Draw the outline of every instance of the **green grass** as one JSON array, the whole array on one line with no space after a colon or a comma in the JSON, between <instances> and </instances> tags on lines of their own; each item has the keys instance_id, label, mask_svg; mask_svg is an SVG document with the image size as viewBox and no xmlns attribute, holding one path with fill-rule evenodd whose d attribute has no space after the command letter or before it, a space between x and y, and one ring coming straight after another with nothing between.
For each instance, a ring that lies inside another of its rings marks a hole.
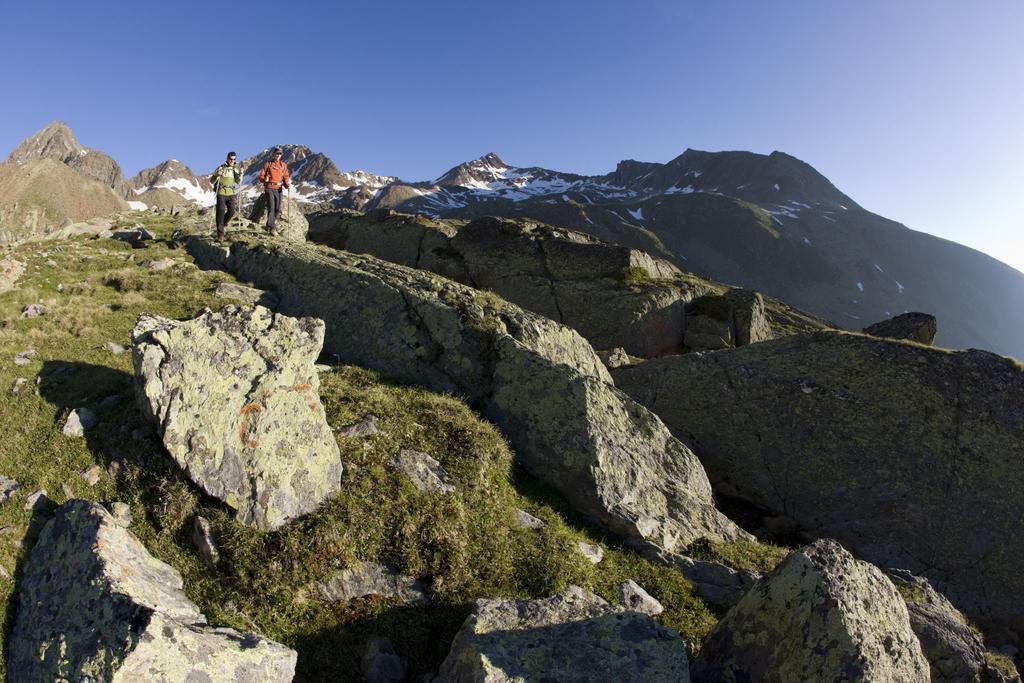
<instances>
[{"instance_id":1,"label":"green grass","mask_svg":"<svg viewBox=\"0 0 1024 683\"><path fill-rule=\"evenodd\" d=\"M738 541L725 543L713 542L704 539L700 539L688 548L686 554L696 559L720 563L737 570L747 570L764 573L771 571L791 552L785 548L765 543L758 543Z\"/></svg>"},{"instance_id":2,"label":"green grass","mask_svg":"<svg viewBox=\"0 0 1024 683\"><path fill-rule=\"evenodd\" d=\"M620 276L620 281L623 285L630 286L639 286L651 282L652 278L649 272L644 267L638 266L629 266L623 270Z\"/></svg>"},{"instance_id":3,"label":"green grass","mask_svg":"<svg viewBox=\"0 0 1024 683\"><path fill-rule=\"evenodd\" d=\"M575 582L615 603L617 583L632 577L667 607L658 619L699 644L716 619L678 572L644 559L575 517L560 498L513 468L510 449L497 431L458 399L384 381L372 372L344 366L322 374L321 395L329 423L337 428L376 414L380 433L365 439L338 439L346 467L343 489L315 514L267 534L236 523L227 507L201 493L175 466L134 404L130 353L115 355L101 348L108 340L127 346L132 325L143 310L178 319L192 317L200 307L224 305L210 292L230 275L182 266L159 272L143 271L136 262L170 256L190 265L189 255L160 239L141 251L115 240L80 239L18 247L12 255L29 265L16 290L0 295L0 473L18 480L22 487L0 511L0 565L14 577L35 537L23 501L35 489L45 488L56 505L70 497L128 502L134 515L131 529L152 553L183 573L186 594L198 604L212 624L257 631L299 650L297 680L356 680L362 644L371 633L386 634L409 661L411 678L437 669L455 633L478 597L543 597ZM376 560L430 582L434 596L432 606L411 608L375 597L332 606L318 600L315 582L357 560ZM442 463L458 486L454 495L421 494L387 465L388 457L402 447L426 451ZM215 570L204 568L188 539L195 514L209 518L223 557ZM102 422L82 439L63 437L59 430L69 409L87 405L99 414ZM14 614L15 581L0 578L4 635L9 634ZM575 548L580 540L604 545L607 556L599 566L591 565ZM543 530L522 530L514 524L515 508L524 509L547 522ZM161 238L171 235L172 218L139 217ZM48 315L21 321L21 306L38 301L46 303ZM96 462L105 472L92 488L77 473ZM38 354L28 366L14 366L12 356L32 346ZM500 299L481 292L481 306L488 311L500 310ZM28 380L15 397L8 392L17 376ZM100 411L99 403L109 396L119 397L115 407Z\"/></svg>"}]
</instances>

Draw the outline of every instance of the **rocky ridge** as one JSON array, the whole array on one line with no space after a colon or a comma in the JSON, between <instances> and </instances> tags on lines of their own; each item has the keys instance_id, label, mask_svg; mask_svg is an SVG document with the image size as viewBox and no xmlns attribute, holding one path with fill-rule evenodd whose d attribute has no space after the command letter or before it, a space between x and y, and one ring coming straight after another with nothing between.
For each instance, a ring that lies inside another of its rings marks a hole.
<instances>
[{"instance_id":1,"label":"rocky ridge","mask_svg":"<svg viewBox=\"0 0 1024 683\"><path fill-rule=\"evenodd\" d=\"M463 396L504 431L525 467L567 496L577 509L627 541L673 553L700 537L724 540L750 538L714 508L704 471L683 444L672 438L658 419L616 390L590 345L572 330L497 299L482 299L476 291L443 278L364 256L278 241L236 239L227 251L200 236L189 239L187 247L203 267L224 268L262 288L272 288L280 299L279 310L295 316L316 312L328 326L324 349L338 360L378 370L392 377ZM599 415L601 430L592 429ZM375 343L362 342L368 334Z\"/></svg>"}]
</instances>

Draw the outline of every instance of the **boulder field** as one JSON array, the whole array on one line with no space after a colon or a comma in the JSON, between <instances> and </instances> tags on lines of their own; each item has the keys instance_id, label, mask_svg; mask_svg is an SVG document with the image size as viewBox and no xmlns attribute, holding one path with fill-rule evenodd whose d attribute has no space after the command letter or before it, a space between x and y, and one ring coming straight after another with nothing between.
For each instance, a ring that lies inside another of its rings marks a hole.
<instances>
[{"instance_id":1,"label":"boulder field","mask_svg":"<svg viewBox=\"0 0 1024 683\"><path fill-rule=\"evenodd\" d=\"M279 311L289 315L322 317L326 325L325 355L336 362L360 365L389 377L464 397L503 431L521 463L537 477L562 492L575 508L622 539L652 549L676 553L698 538L726 541L751 538L715 508L706 474L692 453L650 412L613 387L607 371L589 344L575 331L504 301L433 274L368 257L284 240L237 238L226 248L205 237L193 236L186 245L201 266L225 269L261 288L274 290L279 299Z\"/></svg>"},{"instance_id":2,"label":"boulder field","mask_svg":"<svg viewBox=\"0 0 1024 683\"><path fill-rule=\"evenodd\" d=\"M718 492L737 497L790 520L810 535L835 537L860 557L883 567L900 567L928 577L939 590L985 630L991 643L1019 643L1024 630L1024 575L1018 570L1024 549L1020 528L1024 507L1024 369L1010 359L981 351L951 352L917 344L838 332L817 332L710 353L666 357L613 371L617 386L659 415L699 456Z\"/></svg>"}]
</instances>

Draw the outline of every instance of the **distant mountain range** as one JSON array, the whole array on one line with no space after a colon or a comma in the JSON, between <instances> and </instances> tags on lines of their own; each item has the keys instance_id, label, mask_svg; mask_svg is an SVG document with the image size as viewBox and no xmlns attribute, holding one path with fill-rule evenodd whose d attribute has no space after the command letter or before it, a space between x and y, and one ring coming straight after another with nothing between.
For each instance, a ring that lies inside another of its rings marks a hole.
<instances>
[{"instance_id":1,"label":"distant mountain range","mask_svg":"<svg viewBox=\"0 0 1024 683\"><path fill-rule=\"evenodd\" d=\"M810 165L785 153L711 152L688 150L668 163L621 161L613 172L593 177L540 168L511 166L492 153L454 167L433 181L411 182L361 171L341 172L328 157L301 145L281 145L292 175L293 197L308 214L343 209L389 209L438 217L470 218L487 214L531 219L588 233L669 259L685 270L734 285L757 289L850 329L857 329L887 317L915 309L939 317L938 344L950 347L978 347L1024 359L1024 274L976 250L913 230L862 208ZM111 157L81 146L65 124L55 123L24 141L7 159L11 164L49 157L100 181L136 205L163 206L183 201L209 206L215 201L207 174L197 175L177 160L168 160L125 181ZM269 148L244 160L244 195L251 198L260 192L254 177L269 157Z\"/></svg>"}]
</instances>

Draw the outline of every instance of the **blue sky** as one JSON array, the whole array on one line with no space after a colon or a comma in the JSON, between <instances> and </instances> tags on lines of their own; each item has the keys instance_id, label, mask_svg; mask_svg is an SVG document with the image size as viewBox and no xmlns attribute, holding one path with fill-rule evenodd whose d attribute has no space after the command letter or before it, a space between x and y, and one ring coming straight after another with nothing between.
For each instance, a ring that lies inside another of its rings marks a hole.
<instances>
[{"instance_id":1,"label":"blue sky","mask_svg":"<svg viewBox=\"0 0 1024 683\"><path fill-rule=\"evenodd\" d=\"M7 106L0 108L0 154L55 118L69 123L82 143L113 155L129 175L173 156L202 172L216 165L230 147L245 156L276 142L301 142L332 157L342 170L363 169L416 181L433 178L458 163L494 150L510 163L584 173L607 173L623 158L666 162L686 149L784 151L809 162L864 207L918 229L976 247L1024 271L1024 1L993 0L977 3L930 0L823 2L819 0L642 1L390 2L93 3L0 0L8 65L0 76Z\"/></svg>"}]
</instances>

